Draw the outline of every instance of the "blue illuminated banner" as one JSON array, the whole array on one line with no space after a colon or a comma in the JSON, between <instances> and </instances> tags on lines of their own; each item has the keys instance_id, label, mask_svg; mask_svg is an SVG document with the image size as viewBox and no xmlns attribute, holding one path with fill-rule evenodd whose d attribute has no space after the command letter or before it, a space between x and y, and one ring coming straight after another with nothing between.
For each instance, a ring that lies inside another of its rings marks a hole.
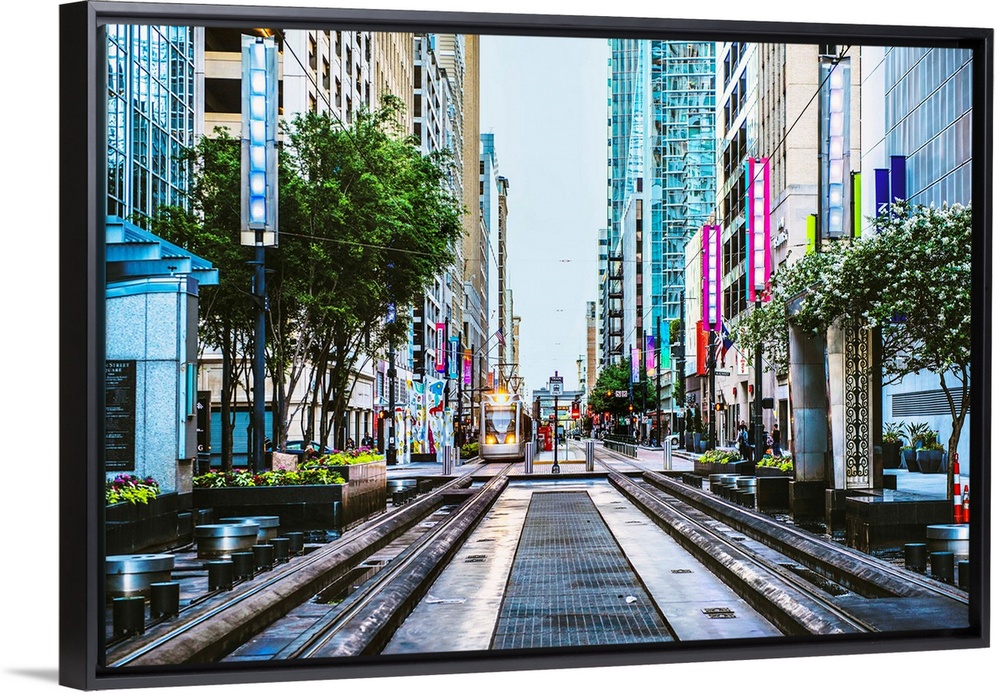
<instances>
[{"instance_id":1,"label":"blue illuminated banner","mask_svg":"<svg viewBox=\"0 0 1000 694\"><path fill-rule=\"evenodd\" d=\"M277 52L274 39L243 35L242 42L241 197L241 245L277 246L277 131L278 97Z\"/></svg>"}]
</instances>

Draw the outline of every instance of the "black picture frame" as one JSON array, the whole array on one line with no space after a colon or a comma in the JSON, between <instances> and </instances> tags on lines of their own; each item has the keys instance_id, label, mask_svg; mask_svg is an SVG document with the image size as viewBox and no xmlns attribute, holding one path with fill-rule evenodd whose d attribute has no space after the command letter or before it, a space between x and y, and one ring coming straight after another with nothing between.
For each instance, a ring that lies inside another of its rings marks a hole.
<instances>
[{"instance_id":1,"label":"black picture frame","mask_svg":"<svg viewBox=\"0 0 1000 694\"><path fill-rule=\"evenodd\" d=\"M882 640L811 639L783 642L781 648L749 642L684 646L674 649L609 650L605 655L529 654L511 658L477 655L305 667L282 665L248 669L210 667L144 672L137 669L110 672L97 666L98 624L102 618L97 589L103 557L95 540L102 533L104 472L100 464L102 454L104 345L103 304L103 201L100 82L102 51L96 29L102 23L282 24L294 28L336 23L388 30L428 29L486 33L594 37L629 36L653 38L668 30L671 37L812 42L843 40L898 45L961 46L973 50L973 187L977 204L973 225L973 371L991 384L991 289L993 157L993 29L893 25L780 23L772 22L547 15L143 3L79 2L60 6L59 259L59 439L75 442L73 449L60 448L60 498L59 681L64 686L87 689L309 681L313 680L656 664L984 648L989 646L989 559L991 508L987 491L974 512L969 586L971 627L959 633L913 633ZM977 489L990 490L989 452L990 388L981 386L974 393L970 422L973 483Z\"/></svg>"}]
</instances>

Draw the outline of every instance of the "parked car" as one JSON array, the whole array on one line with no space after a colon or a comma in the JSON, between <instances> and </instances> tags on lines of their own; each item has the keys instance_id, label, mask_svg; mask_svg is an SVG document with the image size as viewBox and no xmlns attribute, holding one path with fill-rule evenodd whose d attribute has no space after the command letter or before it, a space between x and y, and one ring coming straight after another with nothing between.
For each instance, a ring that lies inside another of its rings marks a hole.
<instances>
[{"instance_id":1,"label":"parked car","mask_svg":"<svg viewBox=\"0 0 1000 694\"><path fill-rule=\"evenodd\" d=\"M334 452L329 446L323 446L318 442L314 441L307 443L303 440L288 440L283 450L286 452L298 453L303 451L310 445L317 451L324 455Z\"/></svg>"}]
</instances>

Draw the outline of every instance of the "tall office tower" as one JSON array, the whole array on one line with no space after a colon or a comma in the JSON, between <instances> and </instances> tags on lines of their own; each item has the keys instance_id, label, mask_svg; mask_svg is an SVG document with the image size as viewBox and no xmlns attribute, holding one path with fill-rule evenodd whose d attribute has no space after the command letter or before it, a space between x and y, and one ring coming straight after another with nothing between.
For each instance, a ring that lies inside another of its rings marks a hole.
<instances>
[{"instance_id":1,"label":"tall office tower","mask_svg":"<svg viewBox=\"0 0 1000 694\"><path fill-rule=\"evenodd\" d=\"M706 42L637 41L613 39L609 63L608 224L606 235L606 302L602 316L604 364L626 356L630 347L639 347L643 335L655 334L657 325L681 316L684 289L684 245L707 220L714 206L715 184L714 158L715 44Z\"/></svg>"}]
</instances>

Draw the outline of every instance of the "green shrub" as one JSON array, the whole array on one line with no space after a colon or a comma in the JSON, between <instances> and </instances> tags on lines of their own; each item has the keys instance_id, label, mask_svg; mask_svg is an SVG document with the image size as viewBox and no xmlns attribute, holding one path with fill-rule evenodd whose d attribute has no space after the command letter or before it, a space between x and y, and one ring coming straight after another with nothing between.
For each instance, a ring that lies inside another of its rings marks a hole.
<instances>
[{"instance_id":1,"label":"green shrub","mask_svg":"<svg viewBox=\"0 0 1000 694\"><path fill-rule=\"evenodd\" d=\"M738 451L719 449L714 449L701 455L700 462L705 463L720 463L725 464L743 460Z\"/></svg>"},{"instance_id":2,"label":"green shrub","mask_svg":"<svg viewBox=\"0 0 1000 694\"><path fill-rule=\"evenodd\" d=\"M479 443L475 441L461 445L461 458L471 458L479 455Z\"/></svg>"},{"instance_id":3,"label":"green shrub","mask_svg":"<svg viewBox=\"0 0 1000 694\"><path fill-rule=\"evenodd\" d=\"M763 467L776 468L783 472L791 472L793 468L792 459L790 456L786 456L776 457L770 454L765 454L757 464L757 467Z\"/></svg>"}]
</instances>

